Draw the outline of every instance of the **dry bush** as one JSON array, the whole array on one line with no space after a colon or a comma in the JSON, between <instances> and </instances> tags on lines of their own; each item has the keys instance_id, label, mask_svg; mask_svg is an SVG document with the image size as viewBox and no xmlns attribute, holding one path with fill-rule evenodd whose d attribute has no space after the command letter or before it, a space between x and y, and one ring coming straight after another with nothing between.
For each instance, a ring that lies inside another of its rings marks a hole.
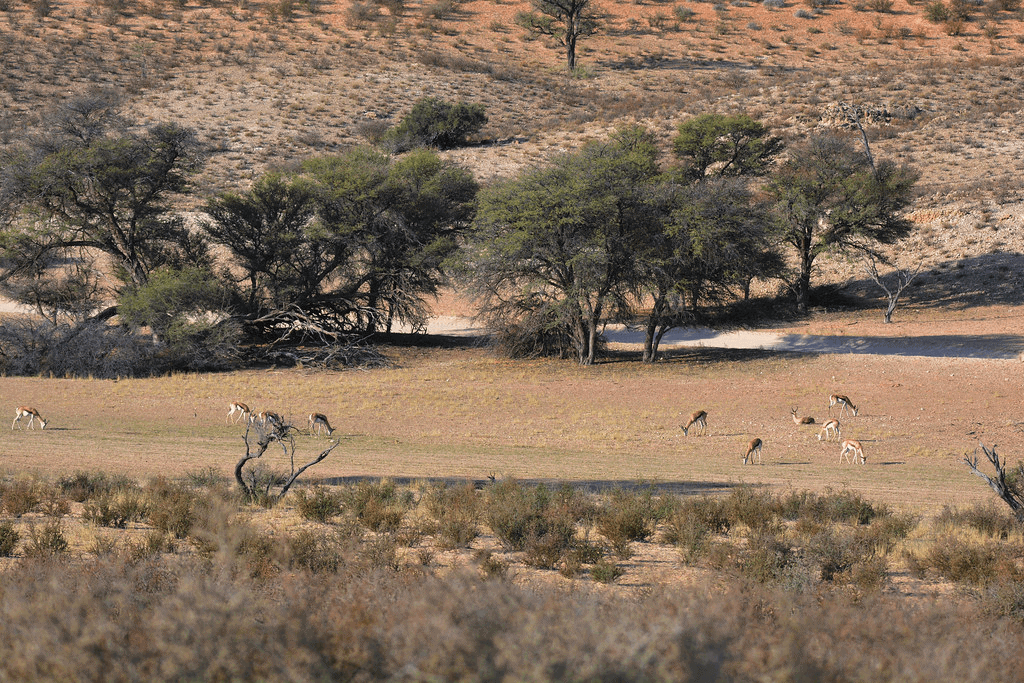
<instances>
[{"instance_id":1,"label":"dry bush","mask_svg":"<svg viewBox=\"0 0 1024 683\"><path fill-rule=\"evenodd\" d=\"M12 523L8 521L4 521L0 523L0 557L11 557L13 554L21 537L19 532L15 529Z\"/></svg>"},{"instance_id":2,"label":"dry bush","mask_svg":"<svg viewBox=\"0 0 1024 683\"><path fill-rule=\"evenodd\" d=\"M378 532L395 532L401 525L406 514L413 505L412 491L400 491L393 481L381 480L375 482L363 481L343 492L342 495L347 509L352 511L361 524L371 531Z\"/></svg>"},{"instance_id":3,"label":"dry bush","mask_svg":"<svg viewBox=\"0 0 1024 683\"><path fill-rule=\"evenodd\" d=\"M84 506L83 519L100 526L125 529L128 524L142 520L147 514L147 504L139 490L121 490L114 492L108 492L91 498Z\"/></svg>"},{"instance_id":4,"label":"dry bush","mask_svg":"<svg viewBox=\"0 0 1024 683\"><path fill-rule=\"evenodd\" d=\"M31 479L20 478L12 482L0 482L0 503L6 513L15 517L20 517L37 509L42 500L42 488L39 482Z\"/></svg>"},{"instance_id":5,"label":"dry bush","mask_svg":"<svg viewBox=\"0 0 1024 683\"><path fill-rule=\"evenodd\" d=\"M425 493L422 502L427 511L436 523L435 533L440 547L448 549L467 547L480 533L479 521L480 517L480 497L471 481L457 486L439 485L432 487Z\"/></svg>"},{"instance_id":6,"label":"dry bush","mask_svg":"<svg viewBox=\"0 0 1024 683\"><path fill-rule=\"evenodd\" d=\"M1021 523L1011 514L989 503L975 505L965 510L960 510L946 505L934 521L934 525L940 529L953 530L959 527L969 527L990 538L1007 539L1010 534L1021 530Z\"/></svg>"},{"instance_id":7,"label":"dry bush","mask_svg":"<svg viewBox=\"0 0 1024 683\"><path fill-rule=\"evenodd\" d=\"M296 508L303 519L324 523L328 523L335 517L341 514L343 510L343 498L340 494L322 486L314 486L310 490L300 489L296 492L295 501Z\"/></svg>"},{"instance_id":8,"label":"dry bush","mask_svg":"<svg viewBox=\"0 0 1024 683\"><path fill-rule=\"evenodd\" d=\"M650 490L640 492L619 489L612 492L597 514L596 528L612 545L621 556L629 542L646 540L652 535L655 524L662 514L658 503Z\"/></svg>"},{"instance_id":9,"label":"dry bush","mask_svg":"<svg viewBox=\"0 0 1024 683\"><path fill-rule=\"evenodd\" d=\"M917 562L915 568L919 574L930 569L939 576L951 581L978 586L983 586L1005 578L1021 579L1021 571L1016 567L1015 559L1019 554L1019 550L992 543L977 543L947 534L935 541L923 555L916 558Z\"/></svg>"}]
</instances>

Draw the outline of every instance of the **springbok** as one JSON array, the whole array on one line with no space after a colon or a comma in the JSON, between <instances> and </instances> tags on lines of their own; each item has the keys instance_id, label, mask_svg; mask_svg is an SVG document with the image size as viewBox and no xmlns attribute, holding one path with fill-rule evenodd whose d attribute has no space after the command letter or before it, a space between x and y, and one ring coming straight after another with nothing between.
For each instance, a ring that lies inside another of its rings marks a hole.
<instances>
[{"instance_id":1,"label":"springbok","mask_svg":"<svg viewBox=\"0 0 1024 683\"><path fill-rule=\"evenodd\" d=\"M848 462L852 464L852 460L850 460L850 453L859 458L861 464L866 464L866 459L861 444L858 440L844 440L842 443L842 448L839 462L841 463L844 456L846 456Z\"/></svg>"},{"instance_id":2,"label":"springbok","mask_svg":"<svg viewBox=\"0 0 1024 683\"><path fill-rule=\"evenodd\" d=\"M761 463L761 452L763 444L762 440L759 438L754 438L749 443L745 454L743 458L743 465L747 464L748 459L752 461L753 454L756 454L759 463Z\"/></svg>"},{"instance_id":3,"label":"springbok","mask_svg":"<svg viewBox=\"0 0 1024 683\"><path fill-rule=\"evenodd\" d=\"M681 425L681 429L683 430L684 436L688 436L688 430L695 425L697 426L697 435L702 434L707 435L707 412L704 410L700 410L693 413L690 417L688 423L684 426Z\"/></svg>"},{"instance_id":4,"label":"springbok","mask_svg":"<svg viewBox=\"0 0 1024 683\"><path fill-rule=\"evenodd\" d=\"M249 418L250 410L248 406L244 403L235 401L229 404L229 411L226 420L236 423L240 420ZM238 417L233 420L230 418L236 413L238 413Z\"/></svg>"},{"instance_id":5,"label":"springbok","mask_svg":"<svg viewBox=\"0 0 1024 683\"><path fill-rule=\"evenodd\" d=\"M794 423L798 425L802 425L815 424L815 420L812 416L807 416L800 418L797 417L798 409L796 406L791 409L792 416Z\"/></svg>"},{"instance_id":6,"label":"springbok","mask_svg":"<svg viewBox=\"0 0 1024 683\"><path fill-rule=\"evenodd\" d=\"M320 413L313 413L308 416L308 425L310 433L315 433L319 436L321 428L325 428L328 436L332 434L334 430L330 425L326 416Z\"/></svg>"},{"instance_id":7,"label":"springbok","mask_svg":"<svg viewBox=\"0 0 1024 683\"><path fill-rule=\"evenodd\" d=\"M844 395L832 394L829 398L829 413L831 416L831 410L833 406L837 404L841 405L840 417L849 408L854 416L858 416L858 408L852 402L849 397Z\"/></svg>"},{"instance_id":8,"label":"springbok","mask_svg":"<svg viewBox=\"0 0 1024 683\"><path fill-rule=\"evenodd\" d=\"M12 431L15 425L24 417L29 417L28 427L33 430L33 422L38 419L41 429L45 429L47 422L40 414L37 410L31 407L26 407L23 406L16 408L16 416L12 424Z\"/></svg>"},{"instance_id":9,"label":"springbok","mask_svg":"<svg viewBox=\"0 0 1024 683\"><path fill-rule=\"evenodd\" d=\"M833 418L825 422L821 430L818 434L818 440L821 441L824 433L825 441L831 441L833 434L837 441L839 440L841 435L840 428L840 421Z\"/></svg>"},{"instance_id":10,"label":"springbok","mask_svg":"<svg viewBox=\"0 0 1024 683\"><path fill-rule=\"evenodd\" d=\"M275 412L269 411L262 411L258 413L250 413L250 421L254 424L264 427L269 423L277 427L283 425L283 420L280 415Z\"/></svg>"}]
</instances>

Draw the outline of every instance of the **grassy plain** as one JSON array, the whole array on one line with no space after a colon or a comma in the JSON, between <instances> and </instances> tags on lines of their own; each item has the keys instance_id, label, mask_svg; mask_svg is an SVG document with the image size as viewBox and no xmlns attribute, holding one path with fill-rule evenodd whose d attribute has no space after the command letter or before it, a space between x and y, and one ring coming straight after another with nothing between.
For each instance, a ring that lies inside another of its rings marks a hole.
<instances>
[{"instance_id":1,"label":"grassy plain","mask_svg":"<svg viewBox=\"0 0 1024 683\"><path fill-rule=\"evenodd\" d=\"M275 369L111 381L0 377L0 391L11 407L32 403L51 421L45 431L6 430L0 440L0 460L7 471L32 471L51 476L98 470L144 479L158 474L179 475L209 467L227 476L244 451L243 426L226 424L228 402L241 399L255 410L272 409L302 428L310 411L327 414L341 443L326 461L307 474L308 480L355 477L484 479L488 477L559 481L598 486L652 483L676 491L715 492L743 483L767 485L778 491L844 489L915 512L989 499L991 492L967 470L961 459L981 442L998 445L1011 462L1019 456L1021 367L1018 361L863 355L802 355L761 351L697 349L672 351L664 362L651 366L624 354L589 369L554 360L508 361L481 347L413 348L397 346L385 348L394 365L385 369L317 372L299 369ZM850 395L861 409L858 417L842 416L843 437L860 439L868 459L865 467L838 462L839 446L816 439L820 423L827 417L827 396L834 391ZM709 411L710 436L684 436L678 426L698 407ZM756 435L764 440L764 465L741 465L746 443ZM312 457L326 442L300 435L296 458ZM797 426L789 416L792 407L816 418L819 425ZM290 465L279 449L264 456L273 469L285 471Z\"/></svg>"}]
</instances>

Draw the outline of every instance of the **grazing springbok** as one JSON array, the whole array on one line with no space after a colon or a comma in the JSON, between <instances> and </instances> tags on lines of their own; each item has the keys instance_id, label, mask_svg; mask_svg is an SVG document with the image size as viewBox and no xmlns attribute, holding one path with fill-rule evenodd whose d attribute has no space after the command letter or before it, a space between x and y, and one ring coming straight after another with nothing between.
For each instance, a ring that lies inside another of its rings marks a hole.
<instances>
[{"instance_id":1,"label":"grazing springbok","mask_svg":"<svg viewBox=\"0 0 1024 683\"><path fill-rule=\"evenodd\" d=\"M240 420L249 418L250 410L248 406L244 403L235 401L229 404L229 411L226 420L236 423ZM230 418L236 413L238 413L238 417L233 420Z\"/></svg>"},{"instance_id":2,"label":"grazing springbok","mask_svg":"<svg viewBox=\"0 0 1024 683\"><path fill-rule=\"evenodd\" d=\"M821 430L818 434L818 440L821 441L824 434L824 440L829 441L831 440L833 435L838 442L841 436L840 427L840 421L833 418L825 422Z\"/></svg>"},{"instance_id":3,"label":"grazing springbok","mask_svg":"<svg viewBox=\"0 0 1024 683\"><path fill-rule=\"evenodd\" d=\"M269 411L262 411L258 413L250 413L250 419L252 423L264 427L269 423L276 427L279 427L283 425L283 420L280 415L275 412Z\"/></svg>"},{"instance_id":4,"label":"grazing springbok","mask_svg":"<svg viewBox=\"0 0 1024 683\"><path fill-rule=\"evenodd\" d=\"M815 420L812 416L807 416L800 418L797 417L798 409L796 406L791 409L792 416L794 423L798 425L802 425L815 424Z\"/></svg>"},{"instance_id":5,"label":"grazing springbok","mask_svg":"<svg viewBox=\"0 0 1024 683\"><path fill-rule=\"evenodd\" d=\"M848 462L853 463L850 459L850 453L859 458L861 464L866 464L866 459L861 444L858 440L844 440L842 443L842 448L839 462L841 463L845 454Z\"/></svg>"},{"instance_id":6,"label":"grazing springbok","mask_svg":"<svg viewBox=\"0 0 1024 683\"><path fill-rule=\"evenodd\" d=\"M28 427L33 430L33 422L38 419L41 429L45 429L47 422L40 414L37 410L31 407L24 407L24 406L16 408L16 416L12 424L12 431L15 425L24 417L29 417Z\"/></svg>"},{"instance_id":7,"label":"grazing springbok","mask_svg":"<svg viewBox=\"0 0 1024 683\"><path fill-rule=\"evenodd\" d=\"M315 433L319 436L322 427L326 429L327 436L330 436L334 430L330 425L326 416L320 413L311 413L308 418L308 425L310 433Z\"/></svg>"},{"instance_id":8,"label":"grazing springbok","mask_svg":"<svg viewBox=\"0 0 1024 683\"><path fill-rule=\"evenodd\" d=\"M690 417L688 423L684 426L680 425L685 437L688 436L688 430L696 424L697 430L696 434L702 434L707 435L707 412L704 410L700 410L693 413Z\"/></svg>"},{"instance_id":9,"label":"grazing springbok","mask_svg":"<svg viewBox=\"0 0 1024 683\"><path fill-rule=\"evenodd\" d=\"M840 417L849 408L854 416L858 416L858 408L852 402L849 397L844 395L832 394L829 398L829 414L831 415L831 408L837 404L841 406Z\"/></svg>"},{"instance_id":10,"label":"grazing springbok","mask_svg":"<svg viewBox=\"0 0 1024 683\"><path fill-rule=\"evenodd\" d=\"M759 438L754 438L749 443L745 454L743 458L743 465L747 464L749 458L752 462L753 455L756 455L759 463L761 463L761 452L763 444L762 440Z\"/></svg>"}]
</instances>

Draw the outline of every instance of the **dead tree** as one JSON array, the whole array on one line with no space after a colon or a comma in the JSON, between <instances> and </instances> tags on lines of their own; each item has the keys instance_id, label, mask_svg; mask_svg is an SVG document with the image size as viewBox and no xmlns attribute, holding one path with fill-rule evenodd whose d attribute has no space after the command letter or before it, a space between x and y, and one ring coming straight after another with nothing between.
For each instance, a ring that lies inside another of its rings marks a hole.
<instances>
[{"instance_id":1,"label":"dead tree","mask_svg":"<svg viewBox=\"0 0 1024 683\"><path fill-rule=\"evenodd\" d=\"M1016 469L1007 474L1005 460L1001 460L995 449L995 445L990 449L980 442L979 446L995 469L996 476L992 477L980 471L978 467L977 448L972 455L965 455L963 459L973 473L985 480L1001 499L1008 504L1019 521L1024 521L1024 498L1020 487L1024 479L1024 464L1018 463Z\"/></svg>"},{"instance_id":2,"label":"dead tree","mask_svg":"<svg viewBox=\"0 0 1024 683\"><path fill-rule=\"evenodd\" d=\"M309 462L296 469L295 464L295 443L294 434L297 430L293 425L268 419L265 423L250 422L243 437L246 447L246 453L235 465L235 478L247 500L253 501L263 497L281 500L297 479L309 468L323 461L339 444L341 440L333 440L330 446ZM259 481L253 468L246 469L246 464L261 458L268 448L275 442L279 444L290 461L290 472L288 476L269 478L263 482ZM272 494L271 489L276 485L281 487L277 494Z\"/></svg>"},{"instance_id":3,"label":"dead tree","mask_svg":"<svg viewBox=\"0 0 1024 683\"><path fill-rule=\"evenodd\" d=\"M895 281L892 287L888 286L878 270L874 255L868 255L865 261L865 272L886 294L888 302L884 317L884 323L891 323L891 318L897 306L899 300L903 292L920 273L923 265L920 261L913 269L902 269L897 266L894 271L896 276Z\"/></svg>"}]
</instances>

